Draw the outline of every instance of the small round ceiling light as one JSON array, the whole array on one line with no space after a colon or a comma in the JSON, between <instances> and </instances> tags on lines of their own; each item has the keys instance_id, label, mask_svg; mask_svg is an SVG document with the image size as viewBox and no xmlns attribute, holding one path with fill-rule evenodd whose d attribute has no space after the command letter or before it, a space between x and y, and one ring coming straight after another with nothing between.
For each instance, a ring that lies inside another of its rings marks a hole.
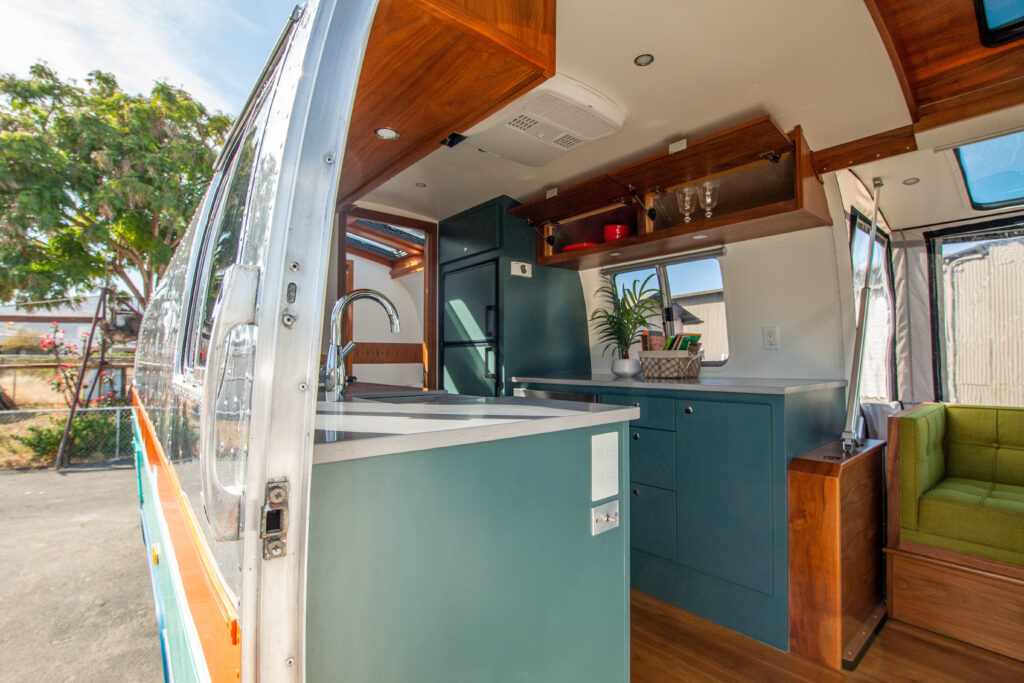
<instances>
[{"instance_id":1,"label":"small round ceiling light","mask_svg":"<svg viewBox=\"0 0 1024 683\"><path fill-rule=\"evenodd\" d=\"M399 138L400 136L399 132L392 128L386 127L379 127L374 132L377 137L384 140L394 140Z\"/></svg>"},{"instance_id":2,"label":"small round ceiling light","mask_svg":"<svg viewBox=\"0 0 1024 683\"><path fill-rule=\"evenodd\" d=\"M693 235L693 239L696 240L703 240L708 238L708 235L704 234L696 234L698 235Z\"/></svg>"},{"instance_id":3,"label":"small round ceiling light","mask_svg":"<svg viewBox=\"0 0 1024 683\"><path fill-rule=\"evenodd\" d=\"M621 253L619 252L612 252L608 255L615 257L616 256L621 256Z\"/></svg>"},{"instance_id":4,"label":"small round ceiling light","mask_svg":"<svg viewBox=\"0 0 1024 683\"><path fill-rule=\"evenodd\" d=\"M639 55L634 58L634 64L640 67L645 67L651 64L654 60L654 56L648 53L644 53Z\"/></svg>"},{"instance_id":5,"label":"small round ceiling light","mask_svg":"<svg viewBox=\"0 0 1024 683\"><path fill-rule=\"evenodd\" d=\"M422 182L416 182L415 185L415 187L420 188L426 188L427 186L427 184Z\"/></svg>"},{"instance_id":6,"label":"small round ceiling light","mask_svg":"<svg viewBox=\"0 0 1024 683\"><path fill-rule=\"evenodd\" d=\"M910 186L917 184L921 180L917 177L908 177L901 182L905 185Z\"/></svg>"}]
</instances>

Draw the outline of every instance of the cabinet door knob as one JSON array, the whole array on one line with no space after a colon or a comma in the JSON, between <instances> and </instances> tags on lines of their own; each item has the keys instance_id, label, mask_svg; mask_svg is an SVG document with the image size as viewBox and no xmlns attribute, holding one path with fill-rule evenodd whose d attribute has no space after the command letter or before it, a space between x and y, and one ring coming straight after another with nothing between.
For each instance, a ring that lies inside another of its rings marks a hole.
<instances>
[{"instance_id":1,"label":"cabinet door knob","mask_svg":"<svg viewBox=\"0 0 1024 683\"><path fill-rule=\"evenodd\" d=\"M690 415L688 414L693 414L694 411L692 406L686 406L684 409L684 413Z\"/></svg>"},{"instance_id":2,"label":"cabinet door knob","mask_svg":"<svg viewBox=\"0 0 1024 683\"><path fill-rule=\"evenodd\" d=\"M632 406L635 407L639 407L639 403L638 401L634 401L633 403L632 401Z\"/></svg>"},{"instance_id":3,"label":"cabinet door knob","mask_svg":"<svg viewBox=\"0 0 1024 683\"><path fill-rule=\"evenodd\" d=\"M639 433L634 432L632 435L632 439L635 440L639 440L640 438L640 437Z\"/></svg>"},{"instance_id":4,"label":"cabinet door knob","mask_svg":"<svg viewBox=\"0 0 1024 683\"><path fill-rule=\"evenodd\" d=\"M632 495L635 497L639 497L640 493L639 490L634 488L632 491Z\"/></svg>"}]
</instances>

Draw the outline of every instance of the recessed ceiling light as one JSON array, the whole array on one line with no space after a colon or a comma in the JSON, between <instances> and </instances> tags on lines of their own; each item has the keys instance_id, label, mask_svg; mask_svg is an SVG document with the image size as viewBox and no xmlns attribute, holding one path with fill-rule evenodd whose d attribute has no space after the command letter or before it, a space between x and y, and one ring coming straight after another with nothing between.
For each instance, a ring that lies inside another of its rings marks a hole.
<instances>
[{"instance_id":1,"label":"recessed ceiling light","mask_svg":"<svg viewBox=\"0 0 1024 683\"><path fill-rule=\"evenodd\" d=\"M694 241L695 240L703 240L708 238L708 235L704 234L698 234L693 236Z\"/></svg>"},{"instance_id":2,"label":"recessed ceiling light","mask_svg":"<svg viewBox=\"0 0 1024 683\"><path fill-rule=\"evenodd\" d=\"M622 254L619 252L612 252L608 255L613 256L619 256Z\"/></svg>"},{"instance_id":3,"label":"recessed ceiling light","mask_svg":"<svg viewBox=\"0 0 1024 683\"><path fill-rule=\"evenodd\" d=\"M914 185L920 182L920 179L917 177L908 177L902 181L903 184L909 186Z\"/></svg>"},{"instance_id":4,"label":"recessed ceiling light","mask_svg":"<svg viewBox=\"0 0 1024 683\"><path fill-rule=\"evenodd\" d=\"M394 140L400 137L398 131L388 127L383 127L375 129L375 135L379 138L385 140Z\"/></svg>"},{"instance_id":5,"label":"recessed ceiling light","mask_svg":"<svg viewBox=\"0 0 1024 683\"><path fill-rule=\"evenodd\" d=\"M644 53L635 57L634 62L637 66L644 67L650 65L654 60L654 56L648 53Z\"/></svg>"},{"instance_id":6,"label":"recessed ceiling light","mask_svg":"<svg viewBox=\"0 0 1024 683\"><path fill-rule=\"evenodd\" d=\"M427 186L427 184L422 182L416 182L415 185L415 187L420 188L426 188Z\"/></svg>"}]
</instances>

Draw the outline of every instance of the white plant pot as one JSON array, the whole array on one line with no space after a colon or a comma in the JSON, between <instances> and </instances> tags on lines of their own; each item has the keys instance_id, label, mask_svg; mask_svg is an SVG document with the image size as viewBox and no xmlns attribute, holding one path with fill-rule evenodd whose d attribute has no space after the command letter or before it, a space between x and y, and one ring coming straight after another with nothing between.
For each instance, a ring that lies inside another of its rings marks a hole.
<instances>
[{"instance_id":1,"label":"white plant pot","mask_svg":"<svg viewBox=\"0 0 1024 683\"><path fill-rule=\"evenodd\" d=\"M640 373L642 368L640 361L637 359L617 359L612 362L611 370L613 374L620 377L632 377Z\"/></svg>"}]
</instances>

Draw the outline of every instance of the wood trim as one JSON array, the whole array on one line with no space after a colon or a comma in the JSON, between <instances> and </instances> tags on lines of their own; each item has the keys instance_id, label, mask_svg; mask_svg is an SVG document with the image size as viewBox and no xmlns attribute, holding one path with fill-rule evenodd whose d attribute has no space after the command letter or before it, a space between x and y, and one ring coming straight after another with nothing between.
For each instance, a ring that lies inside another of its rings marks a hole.
<instances>
[{"instance_id":1,"label":"wood trim","mask_svg":"<svg viewBox=\"0 0 1024 683\"><path fill-rule=\"evenodd\" d=\"M918 150L914 126L908 125L838 145L811 153L811 162L815 172L819 175Z\"/></svg>"},{"instance_id":2,"label":"wood trim","mask_svg":"<svg viewBox=\"0 0 1024 683\"><path fill-rule=\"evenodd\" d=\"M424 349L424 377L425 387L429 389L437 389L439 385L439 345L438 280L439 276L438 249L438 229L435 223L430 229L425 231L424 303L423 339Z\"/></svg>"},{"instance_id":3,"label":"wood trim","mask_svg":"<svg viewBox=\"0 0 1024 683\"><path fill-rule=\"evenodd\" d=\"M394 343L372 342L357 342L356 346L349 358L353 364L421 364L423 360L423 345L419 343Z\"/></svg>"},{"instance_id":4,"label":"wood trim","mask_svg":"<svg viewBox=\"0 0 1024 683\"><path fill-rule=\"evenodd\" d=\"M74 324L77 323L92 323L93 316L51 315L46 316L27 314L2 314L0 317L0 322L25 323L39 323L48 324L53 322Z\"/></svg>"},{"instance_id":5,"label":"wood trim","mask_svg":"<svg viewBox=\"0 0 1024 683\"><path fill-rule=\"evenodd\" d=\"M974 571L984 575L1009 578L1017 581L1024 582L1024 567L970 555L950 550L908 541L903 541L898 548L890 549L928 558Z\"/></svg>"},{"instance_id":6,"label":"wood trim","mask_svg":"<svg viewBox=\"0 0 1024 683\"><path fill-rule=\"evenodd\" d=\"M1024 79L1016 79L987 88L983 91L973 91L940 101L923 104L920 108L919 118L914 127L918 133L958 121L1018 105L1024 103Z\"/></svg>"},{"instance_id":7,"label":"wood trim","mask_svg":"<svg viewBox=\"0 0 1024 683\"><path fill-rule=\"evenodd\" d=\"M388 267L389 268L392 266L393 260L381 255L350 244L347 248L347 253L353 256L357 256Z\"/></svg>"},{"instance_id":8,"label":"wood trim","mask_svg":"<svg viewBox=\"0 0 1024 683\"><path fill-rule=\"evenodd\" d=\"M390 272L390 277L393 279L423 270L425 266L423 254L416 253L398 259L393 262Z\"/></svg>"},{"instance_id":9,"label":"wood trim","mask_svg":"<svg viewBox=\"0 0 1024 683\"><path fill-rule=\"evenodd\" d=\"M437 229L437 224L432 222L364 208L351 204L343 206L343 210L350 219L362 219L422 231L426 233Z\"/></svg>"},{"instance_id":10,"label":"wood trim","mask_svg":"<svg viewBox=\"0 0 1024 683\"><path fill-rule=\"evenodd\" d=\"M819 174L815 172L813 165L813 154L802 132L802 126L797 126L788 135L794 142L796 196L797 204L805 210L820 218L824 225L830 224L832 220L827 198L824 191L824 184Z\"/></svg>"},{"instance_id":11,"label":"wood trim","mask_svg":"<svg viewBox=\"0 0 1024 683\"><path fill-rule=\"evenodd\" d=\"M354 234L393 248L408 252L408 253L418 255L422 254L422 248L419 244L386 234L358 224L354 219L350 218L345 227L347 233Z\"/></svg>"}]
</instances>

